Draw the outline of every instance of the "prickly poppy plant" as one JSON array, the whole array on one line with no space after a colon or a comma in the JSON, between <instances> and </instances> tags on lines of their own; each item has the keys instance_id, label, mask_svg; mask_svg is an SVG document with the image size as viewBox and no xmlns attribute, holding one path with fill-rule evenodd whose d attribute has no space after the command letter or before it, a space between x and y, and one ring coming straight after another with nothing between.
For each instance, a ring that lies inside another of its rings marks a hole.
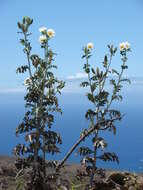
<instances>
[{"instance_id":1,"label":"prickly poppy plant","mask_svg":"<svg viewBox=\"0 0 143 190\"><path fill-rule=\"evenodd\" d=\"M121 90L125 82L130 83L130 79L124 78L124 70L128 69L127 62L127 54L130 50L130 45L127 41L120 44L121 65L121 69L122 70L118 71L112 68L112 60L118 50L112 45L108 45L108 50L109 50L108 54L104 56L103 65L103 69L97 68L93 68L89 62L92 55L92 52L94 47L92 43L88 43L86 47L83 48L83 54L82 58L85 62L83 67L84 71L87 75L87 80L81 83L81 87L87 88L88 90L87 97L90 103L91 107L86 111L85 117L89 122L89 128L85 130L81 133L81 137L84 141L85 138L90 136L92 141L92 147L87 147L83 146L79 148L79 152L82 157L82 163L85 164L87 171L90 176L90 185L93 185L94 177L97 170L97 160L99 159L105 161L111 161L119 163L118 156L114 153L110 152L106 152L106 148L108 144L102 136L101 132L106 131L110 131L116 134L116 121L120 121L123 116L120 111L113 108L112 107L113 102L122 100ZM109 85L111 85L112 91L109 90ZM113 67L115 66L113 63Z\"/></svg>"},{"instance_id":2,"label":"prickly poppy plant","mask_svg":"<svg viewBox=\"0 0 143 190\"><path fill-rule=\"evenodd\" d=\"M25 139L25 144L19 144L15 147L14 152L18 158L16 164L17 168L23 170L28 167L28 168L32 168L32 172L30 180L27 183L27 189L34 189L39 188L40 190L40 186L46 179L46 154L52 154L60 152L58 144L62 144L62 140L60 134L53 130L52 127L54 120L54 113L56 112L63 113L59 107L57 95L62 93L61 92L65 84L65 83L57 78L54 73L54 69L57 69L57 67L54 63L56 54L53 51L50 46L50 41L55 35L54 29L48 29L48 31L46 27L39 28L40 36L39 40L41 48L43 49L44 55L42 58L36 54L32 54L32 47L29 38L31 36L31 32L28 31L33 21L30 17L23 17L22 22L18 22L19 35L21 35L20 42L23 47L23 51L26 56L27 60L27 64L21 66L17 68L17 73L23 74L27 72L29 77L25 79L24 84L26 89L25 102L26 112L23 120L16 129L16 135L24 135Z\"/></svg>"}]
</instances>

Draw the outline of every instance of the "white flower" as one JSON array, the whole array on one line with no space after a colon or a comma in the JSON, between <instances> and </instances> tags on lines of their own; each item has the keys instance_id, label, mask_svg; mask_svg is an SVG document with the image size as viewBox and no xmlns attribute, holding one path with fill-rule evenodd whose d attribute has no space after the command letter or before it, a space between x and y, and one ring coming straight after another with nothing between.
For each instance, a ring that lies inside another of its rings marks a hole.
<instances>
[{"instance_id":1,"label":"white flower","mask_svg":"<svg viewBox=\"0 0 143 190\"><path fill-rule=\"evenodd\" d=\"M94 47L93 42L92 44L91 42L87 44L87 49L93 49Z\"/></svg>"},{"instance_id":2,"label":"white flower","mask_svg":"<svg viewBox=\"0 0 143 190\"><path fill-rule=\"evenodd\" d=\"M47 39L46 35L41 35L39 38L39 42L42 44L46 42L47 40Z\"/></svg>"},{"instance_id":3,"label":"white flower","mask_svg":"<svg viewBox=\"0 0 143 190\"><path fill-rule=\"evenodd\" d=\"M127 50L131 49L130 48L130 43L126 41L125 44L126 51Z\"/></svg>"},{"instance_id":4,"label":"white flower","mask_svg":"<svg viewBox=\"0 0 143 190\"><path fill-rule=\"evenodd\" d=\"M42 34L46 34L47 30L47 28L46 27L43 27L39 28L39 30Z\"/></svg>"},{"instance_id":5,"label":"white flower","mask_svg":"<svg viewBox=\"0 0 143 190\"><path fill-rule=\"evenodd\" d=\"M130 46L129 42L125 41L127 42L123 42L119 44L120 50L121 51L127 50L126 51L130 50Z\"/></svg>"},{"instance_id":6,"label":"white flower","mask_svg":"<svg viewBox=\"0 0 143 190\"><path fill-rule=\"evenodd\" d=\"M24 85L27 86L29 86L32 82L33 81L29 78L26 78L24 81Z\"/></svg>"},{"instance_id":7,"label":"white flower","mask_svg":"<svg viewBox=\"0 0 143 190\"><path fill-rule=\"evenodd\" d=\"M125 50L125 42L123 42L119 44L120 50L121 51Z\"/></svg>"},{"instance_id":8,"label":"white flower","mask_svg":"<svg viewBox=\"0 0 143 190\"><path fill-rule=\"evenodd\" d=\"M48 29L47 32L48 37L51 38L55 36L55 31L52 29Z\"/></svg>"}]
</instances>

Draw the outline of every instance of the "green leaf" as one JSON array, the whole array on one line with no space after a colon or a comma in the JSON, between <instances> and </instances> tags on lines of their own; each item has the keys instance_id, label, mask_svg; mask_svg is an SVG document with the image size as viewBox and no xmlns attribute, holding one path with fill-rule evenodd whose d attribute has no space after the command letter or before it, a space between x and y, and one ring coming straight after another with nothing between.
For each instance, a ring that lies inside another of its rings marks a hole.
<instances>
[{"instance_id":1,"label":"green leaf","mask_svg":"<svg viewBox=\"0 0 143 190\"><path fill-rule=\"evenodd\" d=\"M91 86L91 91L94 92L97 87L97 83L93 83Z\"/></svg>"},{"instance_id":2,"label":"green leaf","mask_svg":"<svg viewBox=\"0 0 143 190\"><path fill-rule=\"evenodd\" d=\"M17 24L19 29L22 29L23 27L23 26L19 21Z\"/></svg>"},{"instance_id":3,"label":"green leaf","mask_svg":"<svg viewBox=\"0 0 143 190\"><path fill-rule=\"evenodd\" d=\"M90 73L90 69L89 68L85 68L85 71L87 74Z\"/></svg>"},{"instance_id":4,"label":"green leaf","mask_svg":"<svg viewBox=\"0 0 143 190\"><path fill-rule=\"evenodd\" d=\"M24 39L20 39L20 43L23 45L25 45L25 40Z\"/></svg>"},{"instance_id":5,"label":"green leaf","mask_svg":"<svg viewBox=\"0 0 143 190\"><path fill-rule=\"evenodd\" d=\"M22 17L24 18L22 20L23 24L25 24L26 20L25 18L27 17Z\"/></svg>"},{"instance_id":6,"label":"green leaf","mask_svg":"<svg viewBox=\"0 0 143 190\"><path fill-rule=\"evenodd\" d=\"M86 147L80 147L78 151L80 155L85 156L93 153L93 152L90 148Z\"/></svg>"},{"instance_id":7,"label":"green leaf","mask_svg":"<svg viewBox=\"0 0 143 190\"><path fill-rule=\"evenodd\" d=\"M92 75L91 80L95 81L99 80L98 79L96 75L94 76L93 77ZM95 83L98 85L98 82Z\"/></svg>"},{"instance_id":8,"label":"green leaf","mask_svg":"<svg viewBox=\"0 0 143 190\"><path fill-rule=\"evenodd\" d=\"M117 47L115 47L114 50L114 55L117 51Z\"/></svg>"},{"instance_id":9,"label":"green leaf","mask_svg":"<svg viewBox=\"0 0 143 190\"><path fill-rule=\"evenodd\" d=\"M61 82L60 85L57 86L58 89L60 89L64 88L65 84L64 82Z\"/></svg>"},{"instance_id":10,"label":"green leaf","mask_svg":"<svg viewBox=\"0 0 143 190\"><path fill-rule=\"evenodd\" d=\"M117 85L116 88L116 92L119 92L123 86L121 85Z\"/></svg>"},{"instance_id":11,"label":"green leaf","mask_svg":"<svg viewBox=\"0 0 143 190\"><path fill-rule=\"evenodd\" d=\"M106 69L108 64L108 59L107 55L105 55L103 65Z\"/></svg>"},{"instance_id":12,"label":"green leaf","mask_svg":"<svg viewBox=\"0 0 143 190\"><path fill-rule=\"evenodd\" d=\"M126 78L122 79L121 78L120 82L129 82L127 83L131 84L131 80Z\"/></svg>"},{"instance_id":13,"label":"green leaf","mask_svg":"<svg viewBox=\"0 0 143 190\"><path fill-rule=\"evenodd\" d=\"M22 65L24 66L19 67L16 69L16 73L24 73L30 68L26 65Z\"/></svg>"},{"instance_id":14,"label":"green leaf","mask_svg":"<svg viewBox=\"0 0 143 190\"><path fill-rule=\"evenodd\" d=\"M112 130L114 135L116 135L116 128L113 124L111 127L111 131Z\"/></svg>"},{"instance_id":15,"label":"green leaf","mask_svg":"<svg viewBox=\"0 0 143 190\"><path fill-rule=\"evenodd\" d=\"M96 71L97 76L101 75L100 74L99 68L97 66Z\"/></svg>"},{"instance_id":16,"label":"green leaf","mask_svg":"<svg viewBox=\"0 0 143 190\"><path fill-rule=\"evenodd\" d=\"M113 75L114 73L118 75L119 77L119 72L117 70L113 69L112 70Z\"/></svg>"},{"instance_id":17,"label":"green leaf","mask_svg":"<svg viewBox=\"0 0 143 190\"><path fill-rule=\"evenodd\" d=\"M119 161L118 157L115 153L105 152L103 155L99 156L99 160L100 159L104 161L108 161L117 162L119 165Z\"/></svg>"},{"instance_id":18,"label":"green leaf","mask_svg":"<svg viewBox=\"0 0 143 190\"><path fill-rule=\"evenodd\" d=\"M95 72L94 68L91 68L92 73L95 74Z\"/></svg>"},{"instance_id":19,"label":"green leaf","mask_svg":"<svg viewBox=\"0 0 143 190\"><path fill-rule=\"evenodd\" d=\"M124 71L124 69L128 69L128 66L126 65L122 65L121 67Z\"/></svg>"},{"instance_id":20,"label":"green leaf","mask_svg":"<svg viewBox=\"0 0 143 190\"><path fill-rule=\"evenodd\" d=\"M80 85L81 87L85 87L89 86L89 83L86 81L82 82Z\"/></svg>"},{"instance_id":21,"label":"green leaf","mask_svg":"<svg viewBox=\"0 0 143 190\"><path fill-rule=\"evenodd\" d=\"M111 78L110 83L111 84L116 88L116 82L113 78L112 80Z\"/></svg>"},{"instance_id":22,"label":"green leaf","mask_svg":"<svg viewBox=\"0 0 143 190\"><path fill-rule=\"evenodd\" d=\"M91 93L87 93L87 96L89 100L90 101L94 103L95 101L94 97Z\"/></svg>"},{"instance_id":23,"label":"green leaf","mask_svg":"<svg viewBox=\"0 0 143 190\"><path fill-rule=\"evenodd\" d=\"M92 111L94 110L88 109L85 115L85 118L88 119L89 119L96 115L96 112Z\"/></svg>"},{"instance_id":24,"label":"green leaf","mask_svg":"<svg viewBox=\"0 0 143 190\"><path fill-rule=\"evenodd\" d=\"M105 55L104 60L104 62L108 62L108 58L107 55Z\"/></svg>"}]
</instances>

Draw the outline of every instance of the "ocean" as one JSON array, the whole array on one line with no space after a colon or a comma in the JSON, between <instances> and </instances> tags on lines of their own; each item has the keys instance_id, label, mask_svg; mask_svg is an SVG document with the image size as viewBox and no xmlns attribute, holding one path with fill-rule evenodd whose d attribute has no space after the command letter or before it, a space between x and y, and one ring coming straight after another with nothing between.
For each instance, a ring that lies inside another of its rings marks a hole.
<instances>
[{"instance_id":1,"label":"ocean","mask_svg":"<svg viewBox=\"0 0 143 190\"><path fill-rule=\"evenodd\" d=\"M115 163L105 162L107 163L101 161L97 163L99 167L121 170L125 170L137 172L143 172L143 99L143 84L133 84L129 86L127 85L123 90L123 101L115 104L114 108L121 110L121 113L126 114L121 122L116 123L117 130L117 134L114 136L111 132L107 131L100 135L105 138L108 143L108 151L115 152L119 157L120 162L119 165ZM61 153L56 155L52 156L47 155L47 159L62 159L63 157L69 149L76 141L79 137L81 131L89 126L84 116L86 111L90 106L85 95L85 92L81 91L74 91L74 89L69 91L65 91L59 98L60 106L63 111L62 115L56 113L55 122L53 126L53 130L60 132L63 140L63 144L61 146ZM25 112L24 103L24 92L2 92L0 95L0 126L1 130L0 135L0 155L12 155L12 151L17 143L23 142L23 137L15 137L15 130L18 125L22 120L23 116ZM70 157L69 162L80 162L80 157L75 155L75 151L74 154ZM90 146L90 139L85 139L87 140L83 143Z\"/></svg>"}]
</instances>

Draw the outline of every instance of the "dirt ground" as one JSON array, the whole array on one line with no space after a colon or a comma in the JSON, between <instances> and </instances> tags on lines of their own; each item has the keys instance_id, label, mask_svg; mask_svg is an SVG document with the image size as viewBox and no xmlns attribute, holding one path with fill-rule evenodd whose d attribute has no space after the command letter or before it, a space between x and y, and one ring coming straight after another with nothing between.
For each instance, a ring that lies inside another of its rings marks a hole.
<instances>
[{"instance_id":1,"label":"dirt ground","mask_svg":"<svg viewBox=\"0 0 143 190\"><path fill-rule=\"evenodd\" d=\"M137 174L133 173L116 171L110 170L105 171L105 176L96 175L95 178L96 187L95 190L108 190L112 189L117 190L143 190L143 174ZM82 167L78 164L66 164L64 168L62 170L61 169L60 180L63 180L63 187L62 187L56 190L81 190L90 189L87 185L89 182L89 177L84 175L85 171L83 167ZM16 190L16 182L15 177L17 173L14 163L15 162L15 158L14 157L4 156L0 156L0 190ZM47 168L47 172L52 171Z\"/></svg>"}]
</instances>

